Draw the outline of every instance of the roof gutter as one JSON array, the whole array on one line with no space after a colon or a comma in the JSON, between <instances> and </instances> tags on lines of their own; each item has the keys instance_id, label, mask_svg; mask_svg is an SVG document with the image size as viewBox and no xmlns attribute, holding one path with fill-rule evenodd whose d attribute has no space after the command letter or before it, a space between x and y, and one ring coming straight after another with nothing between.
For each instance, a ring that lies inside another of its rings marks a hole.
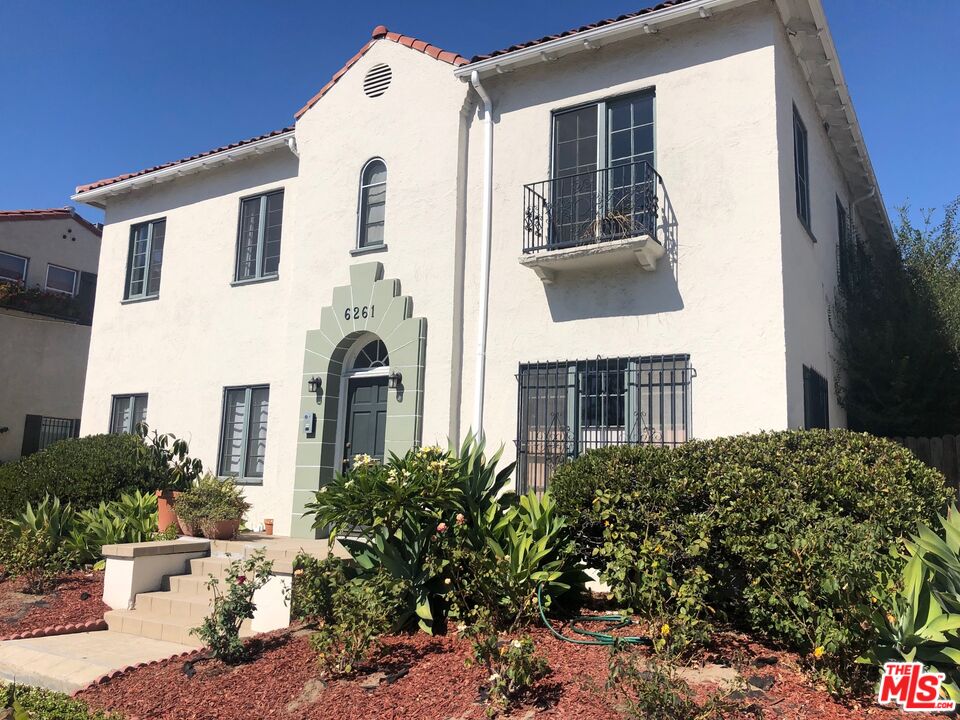
<instances>
[{"instance_id":1,"label":"roof gutter","mask_svg":"<svg viewBox=\"0 0 960 720\"><path fill-rule=\"evenodd\" d=\"M253 155L258 155L284 147L296 153L295 130L287 132L194 159L123 180L117 181L101 187L79 192L71 196L72 200L103 209L105 200L109 197L129 192L150 185L164 182L212 168Z\"/></svg>"},{"instance_id":2,"label":"roof gutter","mask_svg":"<svg viewBox=\"0 0 960 720\"><path fill-rule=\"evenodd\" d=\"M454 75L466 81L475 72L481 77L509 71L518 67L556 59L560 56L587 49L594 50L605 44L631 35L654 34L662 27L679 23L693 18L708 19L715 10L723 10L747 4L755 0L691 0L687 2L570 35L458 67L454 71Z\"/></svg>"}]
</instances>

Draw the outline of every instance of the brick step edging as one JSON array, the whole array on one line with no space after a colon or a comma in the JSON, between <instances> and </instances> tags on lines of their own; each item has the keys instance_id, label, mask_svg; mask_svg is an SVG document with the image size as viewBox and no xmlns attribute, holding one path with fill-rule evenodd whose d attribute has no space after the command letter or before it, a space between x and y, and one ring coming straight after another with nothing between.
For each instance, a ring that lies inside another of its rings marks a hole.
<instances>
[{"instance_id":1,"label":"brick step edging","mask_svg":"<svg viewBox=\"0 0 960 720\"><path fill-rule=\"evenodd\" d=\"M146 662L141 662L133 665L129 665L101 676L86 686L75 691L71 696L74 697L80 693L96 686L105 684L130 672L147 667L156 665L174 660L185 660L202 654L206 652L206 648L199 648L175 654L165 658L157 659Z\"/></svg>"},{"instance_id":2,"label":"brick step edging","mask_svg":"<svg viewBox=\"0 0 960 720\"><path fill-rule=\"evenodd\" d=\"M105 620L100 619L81 623L72 623L64 625L53 625L35 629L0 637L0 642L25 639L55 636L87 632L107 630L107 624Z\"/></svg>"}]
</instances>

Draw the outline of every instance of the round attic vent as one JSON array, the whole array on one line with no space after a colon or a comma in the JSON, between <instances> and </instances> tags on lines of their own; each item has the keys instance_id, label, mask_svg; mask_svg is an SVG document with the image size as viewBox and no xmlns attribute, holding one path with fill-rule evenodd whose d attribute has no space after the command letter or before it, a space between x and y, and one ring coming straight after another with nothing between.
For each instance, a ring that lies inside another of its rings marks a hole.
<instances>
[{"instance_id":1,"label":"round attic vent","mask_svg":"<svg viewBox=\"0 0 960 720\"><path fill-rule=\"evenodd\" d=\"M392 77L392 70L387 64L377 64L368 71L364 79L363 88L365 94L369 97L373 98L383 95L391 83Z\"/></svg>"}]
</instances>

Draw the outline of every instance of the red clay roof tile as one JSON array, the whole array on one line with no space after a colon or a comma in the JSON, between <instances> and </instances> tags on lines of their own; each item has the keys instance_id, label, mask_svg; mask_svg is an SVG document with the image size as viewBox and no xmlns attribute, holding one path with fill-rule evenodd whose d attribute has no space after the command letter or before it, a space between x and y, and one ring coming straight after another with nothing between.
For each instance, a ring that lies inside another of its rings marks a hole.
<instances>
[{"instance_id":1,"label":"red clay roof tile","mask_svg":"<svg viewBox=\"0 0 960 720\"><path fill-rule=\"evenodd\" d=\"M416 38L390 31L383 25L378 25L372 31L371 38L357 54L347 62L343 68L302 108L294 116L298 120L306 111L313 107L344 73L352 67L372 46L376 40L385 39L423 53L435 59L457 66L468 64L467 59L457 53L449 52Z\"/></svg>"},{"instance_id":2,"label":"red clay roof tile","mask_svg":"<svg viewBox=\"0 0 960 720\"><path fill-rule=\"evenodd\" d=\"M68 206L63 208L35 209L7 210L0 210L0 221L14 221L60 219L73 219L99 237L102 233L102 229L79 215L73 207Z\"/></svg>"},{"instance_id":3,"label":"red clay roof tile","mask_svg":"<svg viewBox=\"0 0 960 720\"><path fill-rule=\"evenodd\" d=\"M96 181L85 185L77 186L76 192L80 193L106 186L124 180L144 175L187 162L229 150L272 137L293 130L292 126L285 128L203 152L185 158L155 166L138 171Z\"/></svg>"},{"instance_id":4,"label":"red clay roof tile","mask_svg":"<svg viewBox=\"0 0 960 720\"><path fill-rule=\"evenodd\" d=\"M581 32L612 24L621 21L641 16L656 11L685 3L691 0L666 0L656 5L616 17L598 21L593 23L559 33L520 43L482 55L476 55L471 58L469 64L485 60L519 50L524 49Z\"/></svg>"}]
</instances>

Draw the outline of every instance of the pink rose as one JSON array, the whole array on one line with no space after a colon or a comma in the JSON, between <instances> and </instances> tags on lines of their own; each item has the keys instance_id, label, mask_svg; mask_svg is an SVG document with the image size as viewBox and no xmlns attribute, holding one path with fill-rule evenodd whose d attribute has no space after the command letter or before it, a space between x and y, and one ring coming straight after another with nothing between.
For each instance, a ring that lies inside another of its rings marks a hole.
<instances>
[{"instance_id":1,"label":"pink rose","mask_svg":"<svg viewBox=\"0 0 960 720\"><path fill-rule=\"evenodd\" d=\"M446 523L442 522L440 523L439 523L437 527L437 532L442 533L446 531L447 527Z\"/></svg>"},{"instance_id":2,"label":"pink rose","mask_svg":"<svg viewBox=\"0 0 960 720\"><path fill-rule=\"evenodd\" d=\"M456 521L457 525L463 525L466 521L465 517L462 513L458 513L456 517Z\"/></svg>"},{"instance_id":3,"label":"pink rose","mask_svg":"<svg viewBox=\"0 0 960 720\"><path fill-rule=\"evenodd\" d=\"M238 585L240 585L244 584L246 580L245 576L242 575L237 577L236 581Z\"/></svg>"}]
</instances>

